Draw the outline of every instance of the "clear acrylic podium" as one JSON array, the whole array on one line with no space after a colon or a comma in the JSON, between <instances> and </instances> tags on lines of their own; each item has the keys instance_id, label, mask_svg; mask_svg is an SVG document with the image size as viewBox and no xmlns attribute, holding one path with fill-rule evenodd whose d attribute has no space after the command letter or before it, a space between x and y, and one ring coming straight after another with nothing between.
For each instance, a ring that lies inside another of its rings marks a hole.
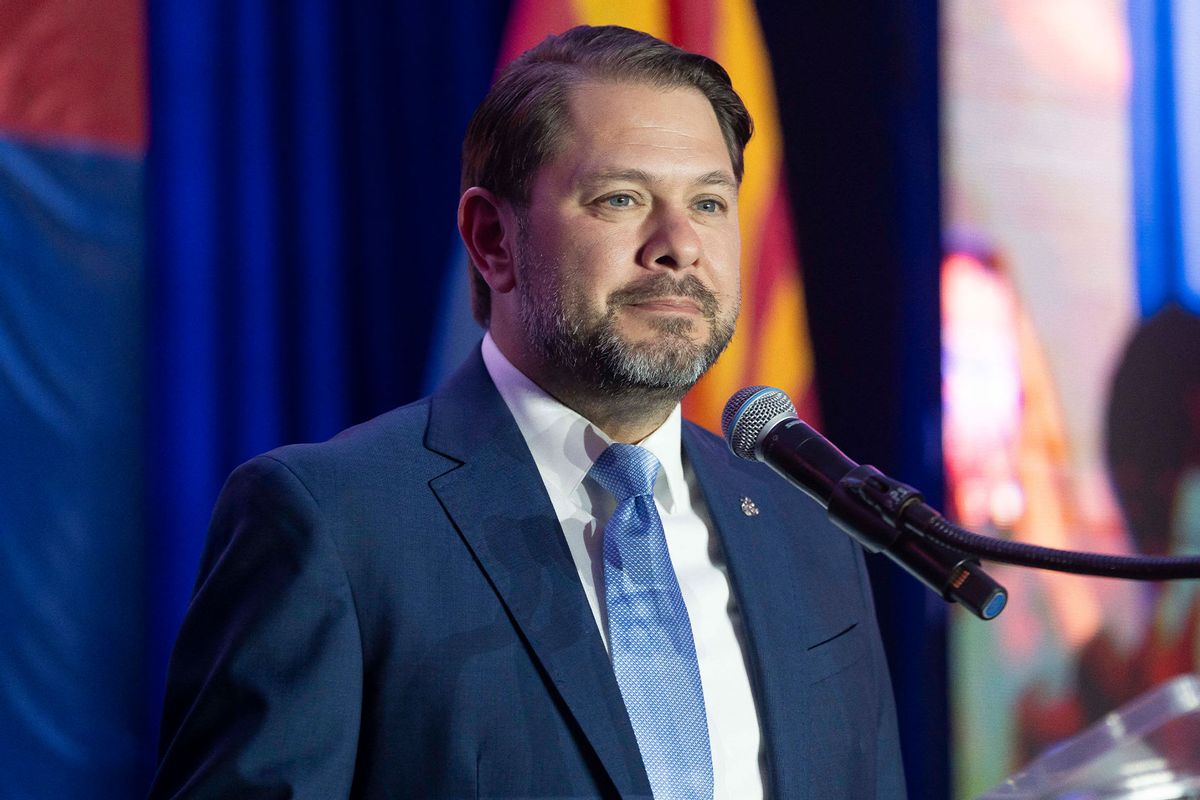
<instances>
[{"instance_id":1,"label":"clear acrylic podium","mask_svg":"<svg viewBox=\"0 0 1200 800\"><path fill-rule=\"evenodd\" d=\"M1028 767L977 799L990 800L1200 800L1200 675L1187 675L1173 679L1110 714L1086 730L1038 757Z\"/></svg>"}]
</instances>

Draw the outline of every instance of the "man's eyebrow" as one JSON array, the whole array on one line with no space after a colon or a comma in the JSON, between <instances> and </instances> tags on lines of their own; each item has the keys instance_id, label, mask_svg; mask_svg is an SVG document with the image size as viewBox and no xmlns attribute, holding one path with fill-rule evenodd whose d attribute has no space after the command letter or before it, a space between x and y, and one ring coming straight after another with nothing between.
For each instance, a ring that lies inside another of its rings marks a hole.
<instances>
[{"instance_id":1,"label":"man's eyebrow","mask_svg":"<svg viewBox=\"0 0 1200 800\"><path fill-rule=\"evenodd\" d=\"M699 178L696 182L699 185L724 187L733 191L738 191L739 184L732 174L724 170L715 170Z\"/></svg>"},{"instance_id":2,"label":"man's eyebrow","mask_svg":"<svg viewBox=\"0 0 1200 800\"><path fill-rule=\"evenodd\" d=\"M580 184L586 187L612 182L631 182L649 185L654 182L651 176L643 170L630 168L632 169L605 169L584 175L580 180Z\"/></svg>"},{"instance_id":3,"label":"man's eyebrow","mask_svg":"<svg viewBox=\"0 0 1200 800\"><path fill-rule=\"evenodd\" d=\"M581 186L589 187L610 182L631 182L646 185L656 183L657 179L642 169L632 168L628 169L609 169L587 174L580 179ZM693 181L693 185L722 187L734 191L739 190L739 183L730 172L723 170L715 170L698 177Z\"/></svg>"}]
</instances>

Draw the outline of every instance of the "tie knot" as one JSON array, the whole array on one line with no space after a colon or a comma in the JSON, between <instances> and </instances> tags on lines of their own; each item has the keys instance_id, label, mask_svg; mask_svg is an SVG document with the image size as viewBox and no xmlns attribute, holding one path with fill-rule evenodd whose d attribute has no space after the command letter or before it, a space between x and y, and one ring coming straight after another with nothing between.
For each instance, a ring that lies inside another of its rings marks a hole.
<instances>
[{"instance_id":1,"label":"tie knot","mask_svg":"<svg viewBox=\"0 0 1200 800\"><path fill-rule=\"evenodd\" d=\"M660 468L660 463L650 451L637 445L619 444L612 444L600 455L590 469L589 474L597 483L609 492L620 502L632 497L651 494Z\"/></svg>"}]
</instances>

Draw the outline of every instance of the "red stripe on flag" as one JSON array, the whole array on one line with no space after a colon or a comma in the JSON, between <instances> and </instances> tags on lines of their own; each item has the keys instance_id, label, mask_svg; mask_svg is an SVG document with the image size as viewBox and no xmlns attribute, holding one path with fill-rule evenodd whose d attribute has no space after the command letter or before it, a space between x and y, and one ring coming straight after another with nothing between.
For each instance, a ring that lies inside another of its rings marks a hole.
<instances>
[{"instance_id":1,"label":"red stripe on flag","mask_svg":"<svg viewBox=\"0 0 1200 800\"><path fill-rule=\"evenodd\" d=\"M0 0L0 128L31 139L73 140L140 152L146 144L146 124L142 3L137 0L78 0L74 2L40 2L36 0Z\"/></svg>"},{"instance_id":2,"label":"red stripe on flag","mask_svg":"<svg viewBox=\"0 0 1200 800\"><path fill-rule=\"evenodd\" d=\"M774 194L767 208L761 227L757 257L754 261L755 277L751 307L760 312L753 321L753 335L755 342L761 339L761 328L767 321L761 311L767 307L773 294L777 291L782 278L797 272L796 252L790 208L786 184L782 179L777 182Z\"/></svg>"},{"instance_id":3,"label":"red stripe on flag","mask_svg":"<svg viewBox=\"0 0 1200 800\"><path fill-rule=\"evenodd\" d=\"M668 16L671 41L681 48L715 58L715 24L717 16L716 0L668 0Z\"/></svg>"},{"instance_id":4,"label":"red stripe on flag","mask_svg":"<svg viewBox=\"0 0 1200 800\"><path fill-rule=\"evenodd\" d=\"M569 2L523 2L517 1L512 8L498 62L497 73L520 54L542 41L549 33L559 33L568 29L580 22Z\"/></svg>"}]
</instances>

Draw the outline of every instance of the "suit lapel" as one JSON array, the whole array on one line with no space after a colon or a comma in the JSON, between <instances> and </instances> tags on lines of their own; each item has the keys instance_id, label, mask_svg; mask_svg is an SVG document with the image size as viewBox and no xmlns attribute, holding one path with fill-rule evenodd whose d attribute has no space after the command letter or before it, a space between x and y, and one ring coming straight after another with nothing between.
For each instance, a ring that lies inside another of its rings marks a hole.
<instances>
[{"instance_id":1,"label":"suit lapel","mask_svg":"<svg viewBox=\"0 0 1200 800\"><path fill-rule=\"evenodd\" d=\"M793 533L804 521L790 518L777 500L781 488L777 479L765 469L745 469L724 450L724 443L684 425L684 447L705 496L709 512L721 542L732 587L741 615L751 679L766 751L768 795L780 797L784 787L796 785L795 772L804 762L805 737L800 734L808 698L805 691L803 656L814 635L806 623L814 616L805 611L822 607L821 581L803 570L806 564L816 563L806 558L804 541Z\"/></svg>"},{"instance_id":2,"label":"suit lapel","mask_svg":"<svg viewBox=\"0 0 1200 800\"><path fill-rule=\"evenodd\" d=\"M621 795L649 795L649 784L613 671L545 488L519 429L491 381L477 350L455 377L432 398L426 444L431 449L463 463L430 484L556 690Z\"/></svg>"}]
</instances>

